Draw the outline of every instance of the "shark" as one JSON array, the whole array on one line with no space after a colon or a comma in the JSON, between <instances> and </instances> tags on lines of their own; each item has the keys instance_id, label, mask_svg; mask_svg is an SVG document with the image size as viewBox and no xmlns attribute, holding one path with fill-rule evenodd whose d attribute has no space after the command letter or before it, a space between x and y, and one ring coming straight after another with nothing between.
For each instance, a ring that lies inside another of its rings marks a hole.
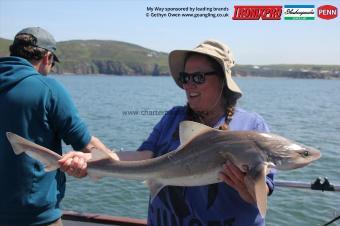
<instances>
[{"instance_id":1,"label":"shark","mask_svg":"<svg viewBox=\"0 0 340 226\"><path fill-rule=\"evenodd\" d=\"M222 169L223 164L229 161L245 173L245 183L249 192L253 197L262 217L265 217L267 209L266 176L273 167L279 170L290 170L303 167L320 158L322 153L314 148L296 142L276 134L252 131L228 131L218 130L196 122L188 121L182 121L179 127L180 146L175 150L161 156L145 160L133 161L117 161L114 157L114 152L107 150L92 149L92 157L87 163L87 170L90 177L96 179L108 176L118 178L145 181L150 190L151 202L164 186L200 186L222 182L217 175ZM63 157L53 151L32 142L11 132L7 132L7 137L15 154L19 155L25 153L42 163L45 171L48 172L59 168L58 160Z\"/></svg>"}]
</instances>

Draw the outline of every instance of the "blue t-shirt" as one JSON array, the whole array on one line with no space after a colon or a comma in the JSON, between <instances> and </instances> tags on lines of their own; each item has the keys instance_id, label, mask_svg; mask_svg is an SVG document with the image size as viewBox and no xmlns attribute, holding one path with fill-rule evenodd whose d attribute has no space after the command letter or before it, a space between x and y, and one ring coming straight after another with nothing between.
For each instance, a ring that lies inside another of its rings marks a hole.
<instances>
[{"instance_id":1,"label":"blue t-shirt","mask_svg":"<svg viewBox=\"0 0 340 226\"><path fill-rule=\"evenodd\" d=\"M244 201L235 190L225 183L218 183L210 185L190 187L168 186L164 187L149 206L148 215L148 225L157 226L198 226L202 225L217 226L261 226L265 224L264 220L259 213L257 207ZM186 107L175 107L167 112L158 124L154 128L147 140L137 149L140 151L147 150L151 150L155 157L162 155L176 149L180 144L178 134L179 123L187 118ZM237 107L229 126L230 130L253 130L265 132L270 131L262 117L255 113L249 113ZM267 184L271 193L274 187L273 180L273 173L267 174ZM224 123L223 118L219 123ZM220 126L218 122L216 127Z\"/></svg>"},{"instance_id":2,"label":"blue t-shirt","mask_svg":"<svg viewBox=\"0 0 340 226\"><path fill-rule=\"evenodd\" d=\"M15 155L6 136L6 132L13 132L62 155L61 139L67 144L71 144L76 151L85 147L90 141L91 137L86 126L79 116L75 106L69 95L60 83L53 79L39 74L27 60L17 57L5 57L0 59L0 225L15 224L24 225L45 224L60 218L61 214L59 204L64 195L65 189L65 174L59 170L45 173L41 163L25 154Z\"/></svg>"}]
</instances>

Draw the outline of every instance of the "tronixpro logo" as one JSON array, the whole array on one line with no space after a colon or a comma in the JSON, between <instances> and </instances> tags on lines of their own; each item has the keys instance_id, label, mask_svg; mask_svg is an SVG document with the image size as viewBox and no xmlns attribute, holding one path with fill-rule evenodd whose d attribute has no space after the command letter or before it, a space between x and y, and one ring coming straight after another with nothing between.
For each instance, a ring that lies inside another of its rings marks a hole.
<instances>
[{"instance_id":1,"label":"tronixpro logo","mask_svg":"<svg viewBox=\"0 0 340 226\"><path fill-rule=\"evenodd\" d=\"M282 6L245 6L235 5L234 8L234 14L232 18L234 20L258 20L262 19L263 20L280 20L281 18L282 10Z\"/></svg>"},{"instance_id":2,"label":"tronixpro logo","mask_svg":"<svg viewBox=\"0 0 340 226\"><path fill-rule=\"evenodd\" d=\"M324 5L322 6L321 6L317 8L318 16L319 17L323 19L329 20L332 19L336 18L338 16L338 12L336 7L331 5Z\"/></svg>"}]
</instances>

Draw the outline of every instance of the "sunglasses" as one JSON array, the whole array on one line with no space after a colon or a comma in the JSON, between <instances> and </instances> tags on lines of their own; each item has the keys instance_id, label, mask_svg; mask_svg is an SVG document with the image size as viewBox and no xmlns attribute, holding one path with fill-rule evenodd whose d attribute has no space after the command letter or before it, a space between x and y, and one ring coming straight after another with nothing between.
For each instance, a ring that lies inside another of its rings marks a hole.
<instances>
[{"instance_id":1,"label":"sunglasses","mask_svg":"<svg viewBox=\"0 0 340 226\"><path fill-rule=\"evenodd\" d=\"M192 73L182 72L179 73L179 81L183 84L187 84L191 79L189 78L192 78L192 81L196 84L203 84L205 81L205 76L213 75L216 74L216 71L212 71L210 72L196 72Z\"/></svg>"}]
</instances>

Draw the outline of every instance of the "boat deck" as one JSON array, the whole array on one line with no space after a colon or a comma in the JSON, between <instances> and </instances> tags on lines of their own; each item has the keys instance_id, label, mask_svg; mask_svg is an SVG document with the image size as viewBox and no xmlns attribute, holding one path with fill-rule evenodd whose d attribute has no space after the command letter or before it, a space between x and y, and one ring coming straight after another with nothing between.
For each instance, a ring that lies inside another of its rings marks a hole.
<instances>
[{"instance_id":1,"label":"boat deck","mask_svg":"<svg viewBox=\"0 0 340 226\"><path fill-rule=\"evenodd\" d=\"M146 220L137 219L122 217L116 217L104 215L88 213L79 213L71 211L64 211L62 217L64 226L76 226L80 225L85 226L101 226L106 225L127 226L146 226Z\"/></svg>"}]
</instances>

